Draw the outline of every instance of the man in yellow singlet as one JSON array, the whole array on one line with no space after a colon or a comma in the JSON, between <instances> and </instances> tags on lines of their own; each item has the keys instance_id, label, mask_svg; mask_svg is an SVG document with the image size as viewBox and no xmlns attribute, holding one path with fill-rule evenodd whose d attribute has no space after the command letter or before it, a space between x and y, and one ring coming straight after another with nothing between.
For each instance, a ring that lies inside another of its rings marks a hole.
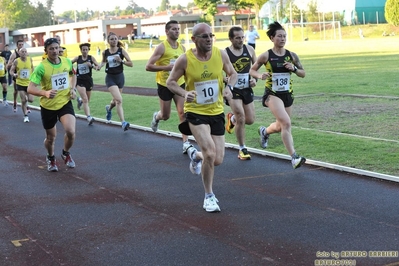
<instances>
[{"instance_id":1,"label":"man in yellow singlet","mask_svg":"<svg viewBox=\"0 0 399 266\"><path fill-rule=\"evenodd\" d=\"M220 212L217 198L213 192L214 167L221 164L224 158L225 140L225 128L224 105L223 98L228 100L232 99L232 89L237 80L237 74L233 67L225 50L213 47L213 36L210 26L204 23L199 23L194 26L191 39L195 45L195 48L189 50L178 58L167 81L167 87L175 94L185 99L184 110L186 117L186 121L179 126L180 130L187 135L192 134L196 140L202 152L197 151L194 147L189 148L187 152L191 160L190 165L190 169L193 173L197 174L201 173L205 192L203 207L207 212ZM186 85L185 89L179 87L178 79L184 75ZM223 71L230 77L226 86L223 82Z\"/></svg>"},{"instance_id":2,"label":"man in yellow singlet","mask_svg":"<svg viewBox=\"0 0 399 266\"><path fill-rule=\"evenodd\" d=\"M181 122L185 122L184 109L184 98L172 93L166 86L166 81L169 76L170 72L173 68L175 62L179 56L185 52L185 47L178 42L180 34L180 26L178 22L174 20L168 21L165 26L165 31L167 39L157 46L154 52L146 64L146 71L156 72L156 77L158 96L159 96L160 110L153 113L153 119L152 117L151 127L154 132L158 131L159 121L162 120L168 120L170 117L172 100L174 100L180 121ZM188 139L188 135L182 135L183 145L183 153L186 154L188 149L191 145ZM178 81L179 84L184 90L185 86L184 77L181 77Z\"/></svg>"},{"instance_id":3,"label":"man in yellow singlet","mask_svg":"<svg viewBox=\"0 0 399 266\"><path fill-rule=\"evenodd\" d=\"M29 84L29 79L34 69L33 64L32 58L28 54L26 48L20 48L19 53L20 57L15 60L12 64L10 72L11 76L17 80L15 81L17 90L21 99L21 106L22 112L24 116L24 121L25 123L29 122L28 111L28 107L27 103L28 101L32 103L34 99L33 95L27 94L27 88Z\"/></svg>"}]
</instances>

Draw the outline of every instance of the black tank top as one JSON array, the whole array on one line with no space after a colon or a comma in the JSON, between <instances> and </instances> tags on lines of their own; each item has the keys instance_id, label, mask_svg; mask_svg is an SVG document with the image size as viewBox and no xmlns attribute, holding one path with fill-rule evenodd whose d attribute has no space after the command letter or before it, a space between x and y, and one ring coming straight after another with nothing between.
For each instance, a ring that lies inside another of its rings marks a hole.
<instances>
[{"instance_id":1,"label":"black tank top","mask_svg":"<svg viewBox=\"0 0 399 266\"><path fill-rule=\"evenodd\" d=\"M246 46L247 45L243 45L243 51L241 55L237 56L233 54L229 47L226 48L227 53L232 64L237 73L249 73L251 66L252 58Z\"/></svg>"},{"instance_id":2,"label":"black tank top","mask_svg":"<svg viewBox=\"0 0 399 266\"><path fill-rule=\"evenodd\" d=\"M86 62L90 62L92 65L93 63L91 55L88 55L87 59L85 60L84 61L81 55L79 55L77 61L77 78L82 79L91 79L92 75L92 68L87 66Z\"/></svg>"},{"instance_id":3,"label":"black tank top","mask_svg":"<svg viewBox=\"0 0 399 266\"><path fill-rule=\"evenodd\" d=\"M122 52L122 48L119 47L115 54L111 54L109 50L110 49L106 49L104 53L105 53L106 61L106 65L105 72L109 74L119 74L123 72L123 64L121 63L116 63L116 61L111 58L110 57L114 55L119 55L122 60L124 59L124 56Z\"/></svg>"}]
</instances>

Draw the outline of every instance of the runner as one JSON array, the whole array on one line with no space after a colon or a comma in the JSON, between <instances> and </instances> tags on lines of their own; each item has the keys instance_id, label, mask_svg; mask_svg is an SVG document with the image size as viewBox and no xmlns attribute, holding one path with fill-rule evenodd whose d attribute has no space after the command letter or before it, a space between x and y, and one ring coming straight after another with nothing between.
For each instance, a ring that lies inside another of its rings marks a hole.
<instances>
[{"instance_id":1,"label":"runner","mask_svg":"<svg viewBox=\"0 0 399 266\"><path fill-rule=\"evenodd\" d=\"M185 99L184 108L186 120L180 128L187 130L182 130L184 134L192 134L195 138L202 152L198 152L193 146L187 151L191 159L190 168L193 172L201 166L202 179L205 192L205 197L203 203L203 208L208 212L216 212L220 211L218 201L213 191L214 167L223 163L225 144L225 126L223 98L230 100L232 97L232 87L237 81L237 75L225 51L214 47L212 39L215 36L211 32L210 26L204 23L199 23L194 26L191 39L195 43L195 48L189 50L178 58L167 81L167 87L174 93ZM183 74L187 85L185 89L180 87L178 81ZM223 71L231 78L225 87L223 83Z\"/></svg>"},{"instance_id":2,"label":"runner","mask_svg":"<svg viewBox=\"0 0 399 266\"><path fill-rule=\"evenodd\" d=\"M250 160L251 157L247 150L245 143L245 124L249 125L253 124L255 117L253 98L254 93L252 87L256 87L256 80L250 77L249 72L252 65L256 60L255 52L252 46L246 45L244 43L244 33L242 27L232 27L229 31L229 38L231 42L230 46L225 49L233 66L238 74L238 80L233 89L233 99L225 103L230 106L232 111L227 114L226 119L226 130L229 134L233 133L234 129L239 146L238 158L242 160ZM226 77L224 82L228 83L228 77Z\"/></svg>"},{"instance_id":3,"label":"runner","mask_svg":"<svg viewBox=\"0 0 399 266\"><path fill-rule=\"evenodd\" d=\"M299 77L304 78L305 72L297 54L284 48L286 40L286 31L277 21L268 26L267 35L273 43L273 48L261 54L258 58L256 62L252 67L250 72L251 76L256 77L259 79L266 80L265 88L265 92L262 99L263 106L268 107L277 120L267 127L263 126L259 127L260 142L262 148L266 148L268 144L268 140L271 134L276 133L281 133L281 137L284 144L292 159L291 161L294 169L298 168L307 160L296 153L291 132L291 119L292 107L294 99L292 85L292 80L291 75L294 74ZM259 73L258 71L264 64L267 72Z\"/></svg>"},{"instance_id":4,"label":"runner","mask_svg":"<svg viewBox=\"0 0 399 266\"><path fill-rule=\"evenodd\" d=\"M88 124L91 125L95 120L90 114L90 109L89 105L91 93L93 86L92 69L99 70L99 64L95 58L88 54L91 46L90 43L84 43L79 45L81 53L82 54L72 59L72 64L77 63L77 69L76 67L77 75L77 85L76 87L79 93L80 97L77 98L77 108L80 110L82 106L84 111L87 118Z\"/></svg>"},{"instance_id":5,"label":"runner","mask_svg":"<svg viewBox=\"0 0 399 266\"><path fill-rule=\"evenodd\" d=\"M31 104L34 99L33 95L27 94L27 88L29 84L29 79L34 70L32 58L28 54L26 48L20 48L19 53L20 57L15 60L12 64L10 72L12 76L16 79L15 83L21 100L21 107L24 117L24 121L25 123L29 122L28 109L28 104L27 106L28 100Z\"/></svg>"},{"instance_id":6,"label":"runner","mask_svg":"<svg viewBox=\"0 0 399 266\"><path fill-rule=\"evenodd\" d=\"M30 94L40 97L40 102L42 123L46 133L46 137L44 141L44 145L47 151L46 161L48 171L55 172L58 170L54 153L55 141L57 133L56 125L59 120L65 130L64 141L64 145L61 156L68 168L75 168L75 163L71 156L69 151L73 145L75 138L76 119L71 99L76 99L76 88L75 90L76 78L71 61L67 58L59 56L59 44L57 39L50 38L45 41L44 45L47 58L38 64L31 76L27 92Z\"/></svg>"},{"instance_id":7,"label":"runner","mask_svg":"<svg viewBox=\"0 0 399 266\"><path fill-rule=\"evenodd\" d=\"M7 89L6 64L6 60L4 57L0 56L0 82L2 86L3 90L2 89L3 100L3 104L4 106L8 106L7 95Z\"/></svg>"},{"instance_id":8,"label":"runner","mask_svg":"<svg viewBox=\"0 0 399 266\"><path fill-rule=\"evenodd\" d=\"M172 98L176 107L180 122L181 123L185 121L184 110L184 99L178 95L172 93L166 86L166 81L169 76L170 72L173 68L174 63L179 56L185 52L185 48L178 41L180 34L180 26L178 22L173 20L167 22L165 26L166 40L157 46L154 52L148 61L146 67L146 71L156 72L156 79L160 106L160 110L153 113L153 118L150 126L155 133L158 129L160 119L165 121L170 119ZM188 149L191 145L187 135L182 134L183 146L183 153L186 154ZM181 77L178 82L183 89L185 88L184 77Z\"/></svg>"},{"instance_id":9,"label":"runner","mask_svg":"<svg viewBox=\"0 0 399 266\"><path fill-rule=\"evenodd\" d=\"M24 44L24 41L22 40L18 40L17 43L17 47L12 55L11 55L6 68L10 70L13 62L14 62L14 60L20 57L19 52L20 49L23 48ZM13 84L14 89L13 96L13 111L16 112L17 112L17 99L18 93L16 83L16 79L17 78L13 77Z\"/></svg>"},{"instance_id":10,"label":"runner","mask_svg":"<svg viewBox=\"0 0 399 266\"><path fill-rule=\"evenodd\" d=\"M122 95L121 95L124 85L125 81L125 77L123 71L123 64L129 67L133 67L133 63L130 58L127 52L123 49L123 45L116 34L111 32L108 36L108 42L110 47L102 52L102 61L100 65L99 70L106 64L106 70L105 68L106 75L105 82L108 89L112 96L112 99L110 105L106 105L106 118L109 123L112 117L112 109L116 107L118 115L122 124L122 129L125 131L129 129L130 124L124 120L124 113L122 105Z\"/></svg>"}]
</instances>

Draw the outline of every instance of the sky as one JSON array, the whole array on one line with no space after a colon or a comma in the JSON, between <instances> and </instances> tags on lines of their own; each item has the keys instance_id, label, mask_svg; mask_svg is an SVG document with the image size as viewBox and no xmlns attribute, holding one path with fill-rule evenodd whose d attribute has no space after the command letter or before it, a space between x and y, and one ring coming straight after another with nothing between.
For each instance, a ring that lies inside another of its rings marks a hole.
<instances>
[{"instance_id":1,"label":"sky","mask_svg":"<svg viewBox=\"0 0 399 266\"><path fill-rule=\"evenodd\" d=\"M74 5L77 11L83 11L88 9L95 11L97 10L102 11L109 11L114 10L117 5L122 9L124 9L128 6L129 0L108 1L102 0L66 0L68 1L62 0L54 0L53 10L55 14L60 14L64 12L69 10L73 10ZM150 9L156 10L157 7L161 5L162 0L133 0L138 6L143 7L149 10ZM182 6L187 6L187 2L193 2L193 0L169 0L171 5L176 5L180 4ZM44 3L44 0L41 1Z\"/></svg>"}]
</instances>

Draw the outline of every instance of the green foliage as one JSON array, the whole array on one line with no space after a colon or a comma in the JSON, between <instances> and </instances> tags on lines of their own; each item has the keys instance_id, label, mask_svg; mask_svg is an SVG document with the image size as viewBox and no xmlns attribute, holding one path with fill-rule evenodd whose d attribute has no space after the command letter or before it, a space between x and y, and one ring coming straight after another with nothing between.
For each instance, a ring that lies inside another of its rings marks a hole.
<instances>
[{"instance_id":1,"label":"green foliage","mask_svg":"<svg viewBox=\"0 0 399 266\"><path fill-rule=\"evenodd\" d=\"M169 0L162 0L161 3L160 8L159 6L159 11L165 11L169 9L170 4Z\"/></svg>"},{"instance_id":2,"label":"green foliage","mask_svg":"<svg viewBox=\"0 0 399 266\"><path fill-rule=\"evenodd\" d=\"M385 6L385 17L388 23L393 24L391 25L399 26L399 0L387 0Z\"/></svg>"}]
</instances>

